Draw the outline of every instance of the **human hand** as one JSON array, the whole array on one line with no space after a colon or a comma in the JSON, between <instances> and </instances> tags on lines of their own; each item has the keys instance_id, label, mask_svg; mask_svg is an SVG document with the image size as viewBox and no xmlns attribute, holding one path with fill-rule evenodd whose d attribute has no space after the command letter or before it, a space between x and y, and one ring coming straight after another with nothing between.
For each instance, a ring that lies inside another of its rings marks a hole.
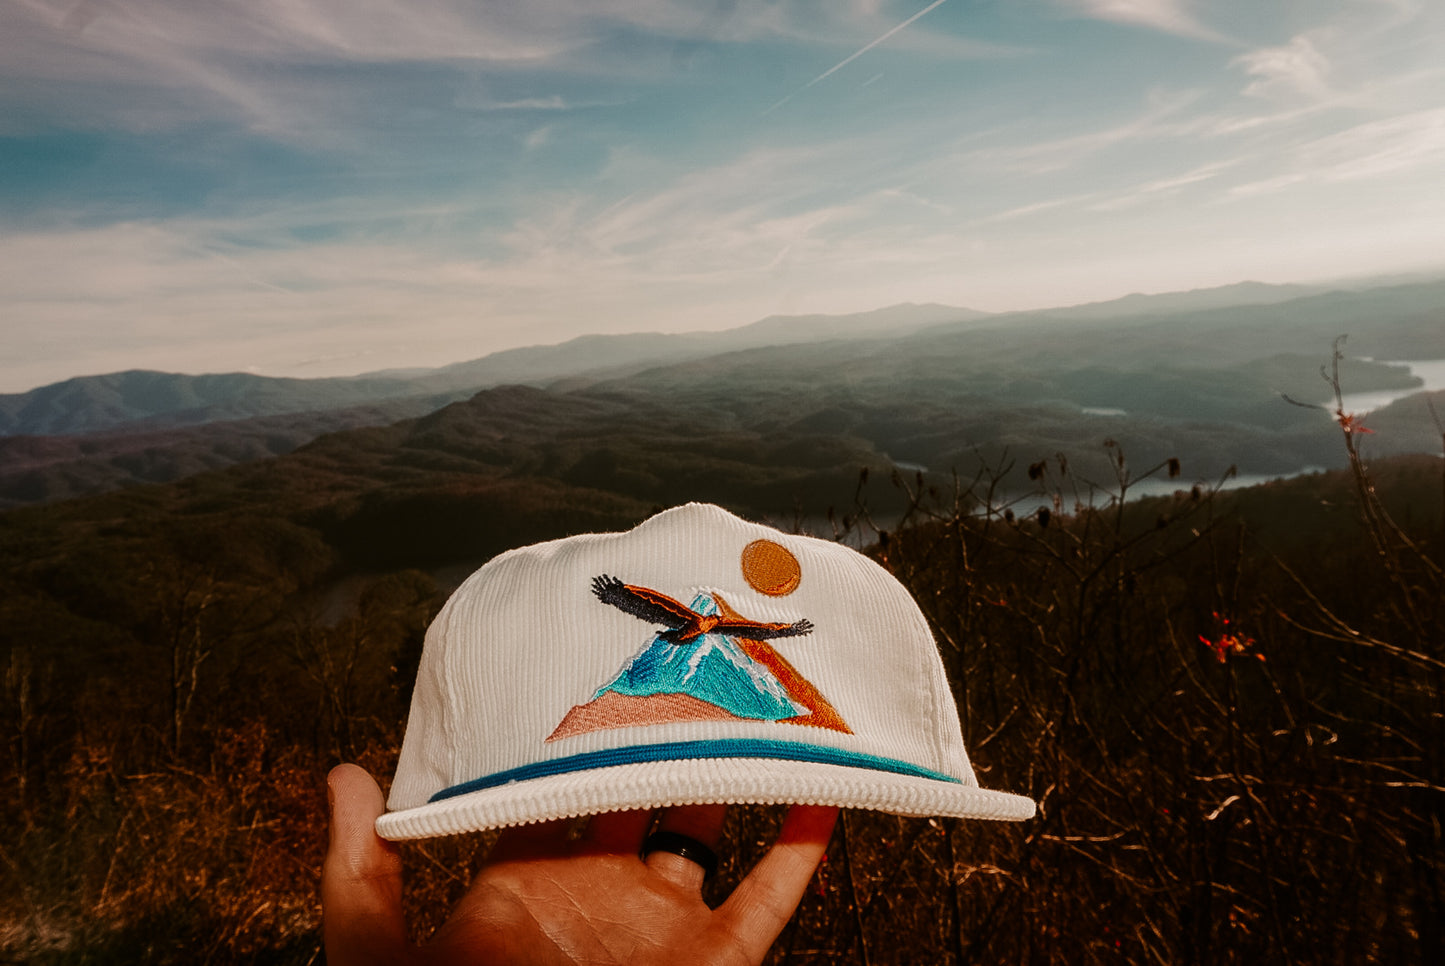
<instances>
[{"instance_id":1,"label":"human hand","mask_svg":"<svg viewBox=\"0 0 1445 966\"><path fill-rule=\"evenodd\" d=\"M638 854L653 817L648 810L593 815L580 839L570 841L563 821L505 829L486 864L448 919L424 947L409 946L402 909L402 869L398 849L375 834L374 821L385 809L378 784L358 765L340 765L330 773L331 835L322 875L323 936L330 966L376 966L398 964L588 964L741 966L760 963L797 906L826 848L838 811L830 806L794 806L788 813L776 844L722 905L712 910L702 900L703 868L675 854L656 851L643 860ZM668 808L660 825L714 847L721 834L725 805Z\"/></svg>"}]
</instances>

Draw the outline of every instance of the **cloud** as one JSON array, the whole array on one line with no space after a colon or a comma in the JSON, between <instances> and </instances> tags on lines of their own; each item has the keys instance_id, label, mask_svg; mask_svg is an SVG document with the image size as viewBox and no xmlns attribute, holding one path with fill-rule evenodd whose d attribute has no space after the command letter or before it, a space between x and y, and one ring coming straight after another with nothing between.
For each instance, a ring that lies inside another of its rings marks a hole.
<instances>
[{"instance_id":1,"label":"cloud","mask_svg":"<svg viewBox=\"0 0 1445 966\"><path fill-rule=\"evenodd\" d=\"M1324 185L1397 176L1431 166L1445 166L1445 108L1436 108L1360 124L1301 144L1283 159L1285 171L1279 175L1242 184L1234 188L1230 194L1239 197L1263 195L1304 184Z\"/></svg>"},{"instance_id":2,"label":"cloud","mask_svg":"<svg viewBox=\"0 0 1445 966\"><path fill-rule=\"evenodd\" d=\"M623 99L576 99L557 94L506 99L499 99L478 91L466 90L454 97L452 103L457 109L480 112L542 112L555 113L621 106L627 102Z\"/></svg>"},{"instance_id":3,"label":"cloud","mask_svg":"<svg viewBox=\"0 0 1445 966\"><path fill-rule=\"evenodd\" d=\"M0 6L0 89L3 93L6 134L25 134L25 118L43 118L38 127L153 132L199 124L236 127L293 141L346 141L346 119L413 93L414 78L395 83L396 72L427 63L441 69L519 70L546 64L586 41L576 34L546 34L489 13L495 6L447 0L354 0L222 0L202 4L173 0L128 0L123 4L90 4L81 16L70 16L71 3L58 0L24 0Z\"/></svg>"},{"instance_id":4,"label":"cloud","mask_svg":"<svg viewBox=\"0 0 1445 966\"><path fill-rule=\"evenodd\" d=\"M1128 120L1060 138L971 150L960 156L960 161L1027 175L1039 175L1062 171L1081 165L1100 152L1125 144L1177 136L1180 132L1177 118L1201 97L1202 92L1195 90L1172 92L1153 92L1143 112Z\"/></svg>"},{"instance_id":5,"label":"cloud","mask_svg":"<svg viewBox=\"0 0 1445 966\"><path fill-rule=\"evenodd\" d=\"M1036 202L1014 207L976 219L974 225L987 225L1011 221L1032 216L1039 213L1076 205L1097 196L1090 194L1082 194Z\"/></svg>"},{"instance_id":6,"label":"cloud","mask_svg":"<svg viewBox=\"0 0 1445 966\"><path fill-rule=\"evenodd\" d=\"M373 354L308 369L308 376L398 365L442 364L505 347L559 340L587 331L721 328L787 309L786 292L808 292L809 306L836 312L884 298L866 290L885 276L904 301L907 272L949 257L942 236L924 231L918 215L953 221L945 207L918 203L858 137L805 147L744 149L733 157L678 173L623 156L593 184L531 194L509 215L458 199L452 208L409 208L382 198L326 198L303 205L260 203L248 212L0 233L0 290L22 323L7 331L6 381L15 389L84 372L143 366L199 371L244 368L284 375L305 360L365 351Z\"/></svg>"},{"instance_id":7,"label":"cloud","mask_svg":"<svg viewBox=\"0 0 1445 966\"><path fill-rule=\"evenodd\" d=\"M567 102L561 95L553 95L546 97L535 97L506 101L491 101L481 98L457 98L456 106L469 109L504 111L563 111L576 109L579 105Z\"/></svg>"},{"instance_id":8,"label":"cloud","mask_svg":"<svg viewBox=\"0 0 1445 966\"><path fill-rule=\"evenodd\" d=\"M570 4L547 4L573 10L569 16L587 16L610 25L624 24L649 34L685 41L725 44L784 43L801 47L855 49L860 43L897 27L902 14L926 5L932 0L917 0L916 4L883 3L878 0L789 0L719 0L706 4L682 0L571 0ZM932 56L953 57L995 57L1016 55L1022 48L998 42L983 41L946 30L928 30L920 27L893 41L896 47Z\"/></svg>"},{"instance_id":9,"label":"cloud","mask_svg":"<svg viewBox=\"0 0 1445 966\"><path fill-rule=\"evenodd\" d=\"M1410 23L1422 17L1430 0L1360 0L1362 6L1367 8L1371 6L1387 8L1393 15L1385 19L1383 26L1392 27Z\"/></svg>"},{"instance_id":10,"label":"cloud","mask_svg":"<svg viewBox=\"0 0 1445 966\"><path fill-rule=\"evenodd\" d=\"M0 238L0 285L17 317L7 329L4 378L11 391L83 373L138 367L193 371L231 371L248 368L284 375L302 361L325 356L353 356L322 374L385 367L397 360L443 363L465 357L479 342L467 336L498 302L457 258L399 240L378 242L361 239L283 248L240 246L223 241L234 226L197 220L178 220L161 224L130 222L101 227L17 233ZM495 320L502 331L510 320L499 311Z\"/></svg>"},{"instance_id":11,"label":"cloud","mask_svg":"<svg viewBox=\"0 0 1445 966\"><path fill-rule=\"evenodd\" d=\"M369 62L404 61L452 58L467 61L534 61L560 55L581 40L577 35L552 33L493 10L492 6L449 0L231 0L202 4L176 0L129 0L124 5L93 2L80 22L70 14L72 3L55 0L26 0L32 20L48 26L78 49L133 54L142 61L164 48L223 56L238 55L282 61L316 61L330 58Z\"/></svg>"},{"instance_id":12,"label":"cloud","mask_svg":"<svg viewBox=\"0 0 1445 966\"><path fill-rule=\"evenodd\" d=\"M1235 58L1231 65L1241 67L1253 79L1244 91L1246 95L1276 99L1281 96L1304 95L1311 98L1325 98L1329 93L1328 75L1330 71L1330 63L1308 36L1301 35L1293 38L1288 45L1256 49Z\"/></svg>"},{"instance_id":13,"label":"cloud","mask_svg":"<svg viewBox=\"0 0 1445 966\"><path fill-rule=\"evenodd\" d=\"M1090 18L1145 27L1176 35L1215 42L1232 42L1225 36L1203 24L1187 9L1185 0L1061 0L1069 7Z\"/></svg>"},{"instance_id":14,"label":"cloud","mask_svg":"<svg viewBox=\"0 0 1445 966\"><path fill-rule=\"evenodd\" d=\"M421 114L463 89L457 108L486 112L561 111L625 103L633 92L617 94L608 85L672 84L682 59L664 54L668 46L742 46L760 42L823 51L828 58L896 25L897 15L870 2L727 0L702 8L685 0L558 0L529 4L478 3L471 0L175 0L15 0L0 4L0 135L18 136L58 128L145 133L197 125L230 126L302 146L354 148L370 143L381 110L389 122ZM1001 56L1012 49L918 26L891 40L892 46L938 57Z\"/></svg>"},{"instance_id":15,"label":"cloud","mask_svg":"<svg viewBox=\"0 0 1445 966\"><path fill-rule=\"evenodd\" d=\"M733 158L672 176L603 206L570 193L532 208L505 234L513 266L535 266L539 281L555 271L568 278L601 270L633 278L671 278L715 276L754 269L785 244L804 250L823 226L847 220L856 209L856 200L841 199L820 187L816 172L830 167L830 178L848 181L858 177L856 158L863 153L858 144L831 144L794 148L756 148ZM615 160L611 177L630 175L627 182L646 184L648 179L628 170L638 163L628 157Z\"/></svg>"},{"instance_id":16,"label":"cloud","mask_svg":"<svg viewBox=\"0 0 1445 966\"><path fill-rule=\"evenodd\" d=\"M1378 177L1424 166L1445 164L1445 108L1438 108L1361 124L1322 138L1304 146L1299 155L1300 166L1312 170L1314 178L1334 182Z\"/></svg>"},{"instance_id":17,"label":"cloud","mask_svg":"<svg viewBox=\"0 0 1445 966\"><path fill-rule=\"evenodd\" d=\"M1180 173L1155 179L1133 186L1087 206L1090 211L1104 212L1119 211L1139 206L1164 198L1171 198L1187 187L1216 179L1221 173L1237 164L1232 159L1200 165Z\"/></svg>"},{"instance_id":18,"label":"cloud","mask_svg":"<svg viewBox=\"0 0 1445 966\"><path fill-rule=\"evenodd\" d=\"M283 374L306 359L341 357L329 371L353 371L399 364L441 364L505 347L561 339L604 325L626 329L741 324L776 308L758 282L818 261L829 248L831 227L856 217L856 206L818 197L814 175L826 158L822 152L755 150L709 169L672 176L609 205L569 192L529 199L520 216L495 227L496 212L389 204L383 199L330 199L296 207L269 203L224 218L186 217L0 233L0 288L18 321L7 329L4 378L16 390L83 372L143 366L199 371L244 368ZM305 241L314 225L326 225L324 241ZM680 319L677 305L685 300L692 306Z\"/></svg>"}]
</instances>

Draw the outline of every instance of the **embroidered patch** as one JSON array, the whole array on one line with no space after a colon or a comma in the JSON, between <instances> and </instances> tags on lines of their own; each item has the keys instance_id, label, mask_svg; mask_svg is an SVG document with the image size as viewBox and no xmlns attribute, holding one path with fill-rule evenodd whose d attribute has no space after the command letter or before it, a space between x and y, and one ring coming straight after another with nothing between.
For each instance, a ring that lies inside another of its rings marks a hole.
<instances>
[{"instance_id":1,"label":"embroidered patch","mask_svg":"<svg viewBox=\"0 0 1445 966\"><path fill-rule=\"evenodd\" d=\"M781 545L769 540L758 540L749 544L743 551L740 562L744 578L753 589L770 596L784 596L796 590L801 580L801 568L795 556Z\"/></svg>"},{"instance_id":2,"label":"embroidered patch","mask_svg":"<svg viewBox=\"0 0 1445 966\"><path fill-rule=\"evenodd\" d=\"M593 579L592 589L598 600L651 624L664 626L606 683L596 690L591 700L571 708L546 741L614 728L695 720L760 720L821 727L852 733L840 715L801 673L769 644L769 640L811 634L814 625L805 619L789 623L752 621L739 615L718 593L699 592L688 606L654 589L628 584L605 573Z\"/></svg>"}]
</instances>

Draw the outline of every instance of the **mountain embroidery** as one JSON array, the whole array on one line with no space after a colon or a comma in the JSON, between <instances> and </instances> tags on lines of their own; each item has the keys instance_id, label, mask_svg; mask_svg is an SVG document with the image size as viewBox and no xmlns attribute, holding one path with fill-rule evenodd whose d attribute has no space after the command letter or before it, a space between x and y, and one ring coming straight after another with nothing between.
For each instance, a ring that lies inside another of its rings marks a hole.
<instances>
[{"instance_id":1,"label":"mountain embroidery","mask_svg":"<svg viewBox=\"0 0 1445 966\"><path fill-rule=\"evenodd\" d=\"M820 727L851 733L841 716L811 683L767 642L772 639L810 634L812 622L774 623L751 621L736 613L718 593L697 593L689 607L659 592L602 574L592 582L597 599L647 622L664 625L588 702L573 707L548 737L550 741L604 729L697 720L759 720Z\"/></svg>"}]
</instances>

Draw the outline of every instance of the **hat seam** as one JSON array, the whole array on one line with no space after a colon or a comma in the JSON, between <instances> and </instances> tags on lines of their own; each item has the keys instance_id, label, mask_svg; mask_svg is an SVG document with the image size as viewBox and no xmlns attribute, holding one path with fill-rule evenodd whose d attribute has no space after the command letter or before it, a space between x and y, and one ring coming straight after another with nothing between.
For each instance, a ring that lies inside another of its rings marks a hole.
<instances>
[{"instance_id":1,"label":"hat seam","mask_svg":"<svg viewBox=\"0 0 1445 966\"><path fill-rule=\"evenodd\" d=\"M454 666L459 660L458 653L460 649L452 636L458 607L451 606L450 600L444 615L443 638L448 645L443 654L441 682L444 688L447 700L442 709L441 727L449 746L455 748L460 739L458 720L463 703L455 688L458 669ZM451 765L455 767L454 757ZM453 602L459 598L453 597Z\"/></svg>"}]
</instances>

